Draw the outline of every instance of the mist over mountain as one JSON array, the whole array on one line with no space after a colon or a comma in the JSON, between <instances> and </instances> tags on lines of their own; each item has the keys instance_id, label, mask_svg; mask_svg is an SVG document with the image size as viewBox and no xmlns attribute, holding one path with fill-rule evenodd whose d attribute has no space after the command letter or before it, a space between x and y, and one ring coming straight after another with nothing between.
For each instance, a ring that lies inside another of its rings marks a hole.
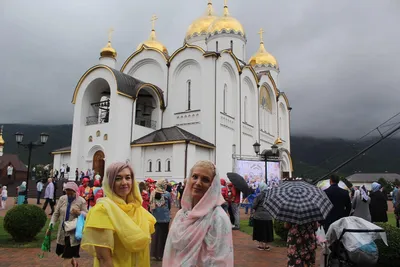
<instances>
[{"instance_id":1,"label":"mist over mountain","mask_svg":"<svg viewBox=\"0 0 400 267\"><path fill-rule=\"evenodd\" d=\"M357 153L377 140L376 138L371 138L358 142L352 140L348 140L335 138L323 138L299 136L291 136L291 147L294 171L294 175L306 178L317 178L324 174ZM4 153L19 154L20 158L27 164L28 152L23 148L16 145L14 133L19 132L24 132L24 143L31 141L37 141L41 132L47 132L50 136L46 145L35 149L32 155L32 164L38 164L51 163L53 158L50 152L56 149L68 146L70 145L72 133L72 125L38 125L16 124L4 124L4 130L3 137L6 143L4 149ZM355 172L389 172L400 173L400 139L394 138L388 138L340 170L339 173L343 175L349 175Z\"/></svg>"}]
</instances>

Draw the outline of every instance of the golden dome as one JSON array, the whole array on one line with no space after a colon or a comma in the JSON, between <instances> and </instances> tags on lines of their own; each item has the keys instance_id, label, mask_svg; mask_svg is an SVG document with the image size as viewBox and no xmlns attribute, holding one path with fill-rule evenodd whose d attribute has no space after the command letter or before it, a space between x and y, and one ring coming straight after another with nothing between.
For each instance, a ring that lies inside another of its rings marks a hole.
<instances>
[{"instance_id":1,"label":"golden dome","mask_svg":"<svg viewBox=\"0 0 400 267\"><path fill-rule=\"evenodd\" d=\"M155 22L158 18L154 15L152 17L152 30L150 36L148 40L140 44L139 45L137 48L138 51L144 44L146 47L153 48L159 50L165 54L168 54L168 50L167 49L162 43L157 40L155 30Z\"/></svg>"},{"instance_id":2,"label":"golden dome","mask_svg":"<svg viewBox=\"0 0 400 267\"><path fill-rule=\"evenodd\" d=\"M158 41L156 37L155 30L152 30L150 37L148 40L140 44L139 45L137 48L138 51L142 46L143 45L150 48L154 48L161 51L162 52L166 54L168 54L168 50L167 49L162 43Z\"/></svg>"},{"instance_id":3,"label":"golden dome","mask_svg":"<svg viewBox=\"0 0 400 267\"><path fill-rule=\"evenodd\" d=\"M240 35L245 36L245 32L244 28L240 22L235 18L231 16L230 16L229 12L228 7L225 0L224 12L223 16L216 19L210 26L208 30L208 34L212 35L216 33L227 32L233 32Z\"/></svg>"},{"instance_id":4,"label":"golden dome","mask_svg":"<svg viewBox=\"0 0 400 267\"><path fill-rule=\"evenodd\" d=\"M212 1L209 1L207 11L205 15L197 19L189 26L187 31L186 34L186 39L188 39L192 37L192 36L196 36L200 35L207 34L210 26L217 18L214 14L214 10L212 5Z\"/></svg>"},{"instance_id":5,"label":"golden dome","mask_svg":"<svg viewBox=\"0 0 400 267\"><path fill-rule=\"evenodd\" d=\"M270 65L274 68L279 69L279 66L277 61L274 56L273 56L268 52L266 50L264 46L264 44L262 36L263 30L261 29L259 33L261 36L261 40L259 50L250 58L249 63L249 64L253 66L253 67L257 65Z\"/></svg>"},{"instance_id":6,"label":"golden dome","mask_svg":"<svg viewBox=\"0 0 400 267\"><path fill-rule=\"evenodd\" d=\"M117 54L116 50L111 46L111 41L108 41L107 45L101 50L100 55L102 57L109 57L116 58Z\"/></svg>"}]
</instances>

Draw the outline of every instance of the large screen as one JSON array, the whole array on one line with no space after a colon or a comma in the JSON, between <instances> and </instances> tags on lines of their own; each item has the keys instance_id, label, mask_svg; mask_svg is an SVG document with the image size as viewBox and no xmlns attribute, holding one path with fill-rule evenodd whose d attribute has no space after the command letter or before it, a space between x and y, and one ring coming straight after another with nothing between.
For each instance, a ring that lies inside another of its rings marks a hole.
<instances>
[{"instance_id":1,"label":"large screen","mask_svg":"<svg viewBox=\"0 0 400 267\"><path fill-rule=\"evenodd\" d=\"M280 162L267 161L267 184L269 188L271 187L278 186L281 180L281 175Z\"/></svg>"},{"instance_id":2,"label":"large screen","mask_svg":"<svg viewBox=\"0 0 400 267\"><path fill-rule=\"evenodd\" d=\"M265 181L265 162L261 161L256 161L236 160L235 172L239 174L245 179L248 184L253 185L254 185L256 188L261 181Z\"/></svg>"}]
</instances>

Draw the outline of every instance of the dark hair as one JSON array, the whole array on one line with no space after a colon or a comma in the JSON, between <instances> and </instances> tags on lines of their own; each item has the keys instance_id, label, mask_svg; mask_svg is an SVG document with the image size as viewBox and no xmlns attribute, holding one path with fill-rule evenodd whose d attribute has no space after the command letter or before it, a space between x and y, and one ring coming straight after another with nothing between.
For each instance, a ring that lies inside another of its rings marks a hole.
<instances>
[{"instance_id":1,"label":"dark hair","mask_svg":"<svg viewBox=\"0 0 400 267\"><path fill-rule=\"evenodd\" d=\"M160 200L162 196L162 194L157 192L155 194L155 199Z\"/></svg>"},{"instance_id":2,"label":"dark hair","mask_svg":"<svg viewBox=\"0 0 400 267\"><path fill-rule=\"evenodd\" d=\"M145 191L146 190L146 186L144 182L140 182L139 185L140 192Z\"/></svg>"},{"instance_id":3,"label":"dark hair","mask_svg":"<svg viewBox=\"0 0 400 267\"><path fill-rule=\"evenodd\" d=\"M334 184L338 184L340 180L339 176L334 174L333 173L330 177L331 182Z\"/></svg>"}]
</instances>

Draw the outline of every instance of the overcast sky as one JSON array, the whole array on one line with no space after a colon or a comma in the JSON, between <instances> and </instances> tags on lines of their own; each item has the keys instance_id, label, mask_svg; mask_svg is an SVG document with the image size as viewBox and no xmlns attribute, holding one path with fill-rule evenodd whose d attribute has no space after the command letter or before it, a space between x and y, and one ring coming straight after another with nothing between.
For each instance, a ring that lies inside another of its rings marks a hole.
<instances>
[{"instance_id":1,"label":"overcast sky","mask_svg":"<svg viewBox=\"0 0 400 267\"><path fill-rule=\"evenodd\" d=\"M229 0L230 13L241 21L245 28L248 40L247 53L249 57L258 49L259 39L257 33L260 27L264 28L266 49L276 57L280 65L280 90L287 93L292 108L292 134L317 136L358 137L400 110L400 0L332 0L328 1L314 0ZM156 25L158 39L163 42L171 53L182 45L186 30L192 21L204 13L207 0L154 0L148 1L62 0L1 0L0 5L0 49L1 53L0 74L0 123L22 123L43 124L72 123L73 109L71 98L77 81L88 68L98 63L99 51L107 43L107 32L110 27L114 27L113 46L118 50L118 69L128 56L134 52L138 44L148 38L151 27L150 18L155 13L159 18ZM223 0L213 0L217 13L222 14Z\"/></svg>"}]
</instances>

